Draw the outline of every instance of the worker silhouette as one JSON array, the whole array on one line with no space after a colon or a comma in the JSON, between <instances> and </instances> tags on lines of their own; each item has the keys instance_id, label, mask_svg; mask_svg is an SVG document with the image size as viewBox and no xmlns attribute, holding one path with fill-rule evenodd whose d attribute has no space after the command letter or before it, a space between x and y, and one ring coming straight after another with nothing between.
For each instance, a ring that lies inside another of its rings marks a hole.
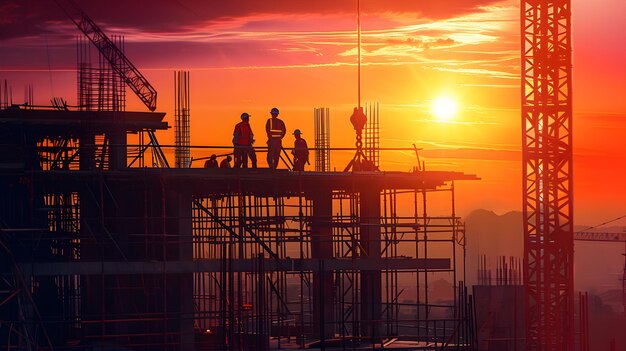
<instances>
[{"instance_id":1,"label":"worker silhouette","mask_svg":"<svg viewBox=\"0 0 626 351\"><path fill-rule=\"evenodd\" d=\"M230 169L232 168L230 162L232 159L232 158L229 154L227 157L223 159L220 163L219 168L224 169Z\"/></svg>"},{"instance_id":2,"label":"worker silhouette","mask_svg":"<svg viewBox=\"0 0 626 351\"><path fill-rule=\"evenodd\" d=\"M294 158L294 162L293 171L304 171L304 166L309 163L309 152L306 140L301 137L302 132L298 129L295 129L293 133L295 139L294 144L294 148L292 151Z\"/></svg>"},{"instance_id":3,"label":"worker silhouette","mask_svg":"<svg viewBox=\"0 0 626 351\"><path fill-rule=\"evenodd\" d=\"M250 158L252 164L252 168L257 168L257 160L255 151L253 146L254 142L254 136L249 121L250 116L252 116L245 112L241 114L241 121L235 126L233 135L234 155L234 168L248 168L248 158Z\"/></svg>"},{"instance_id":4,"label":"worker silhouette","mask_svg":"<svg viewBox=\"0 0 626 351\"><path fill-rule=\"evenodd\" d=\"M214 154L213 153L207 161L205 161L204 168L218 168L217 156Z\"/></svg>"},{"instance_id":5,"label":"worker silhouette","mask_svg":"<svg viewBox=\"0 0 626 351\"><path fill-rule=\"evenodd\" d=\"M278 108L275 107L270 110L271 117L266 121L266 131L268 139L267 143L268 147L267 160L269 169L275 169L277 168L282 148L282 140L286 132L286 128L284 122L278 118L279 112Z\"/></svg>"}]
</instances>

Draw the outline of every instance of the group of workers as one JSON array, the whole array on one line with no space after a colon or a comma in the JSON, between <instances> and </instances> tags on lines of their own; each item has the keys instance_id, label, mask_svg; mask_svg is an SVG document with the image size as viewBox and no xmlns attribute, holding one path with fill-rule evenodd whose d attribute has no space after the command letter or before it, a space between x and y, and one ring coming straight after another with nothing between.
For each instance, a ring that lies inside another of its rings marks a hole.
<instances>
[{"instance_id":1,"label":"group of workers","mask_svg":"<svg viewBox=\"0 0 626 351\"><path fill-rule=\"evenodd\" d=\"M255 141L253 132L249 122L251 115L245 112L241 114L241 122L236 124L233 132L234 160L234 164L232 168L248 168L248 160L250 160L252 168L257 168L257 162L256 153L253 145ZM279 112L278 108L275 107L270 110L271 117L266 121L267 147L267 164L270 169L277 169L280 158L280 154L282 150L282 140L286 133L286 127L284 122L278 118ZM293 133L295 140L292 154L294 158L293 163L293 171L304 171L305 164L309 164L309 152L307 144L299 129L295 129ZM205 168L231 168L230 163L233 160L229 154L218 164L216 155L214 153L205 163Z\"/></svg>"}]
</instances>

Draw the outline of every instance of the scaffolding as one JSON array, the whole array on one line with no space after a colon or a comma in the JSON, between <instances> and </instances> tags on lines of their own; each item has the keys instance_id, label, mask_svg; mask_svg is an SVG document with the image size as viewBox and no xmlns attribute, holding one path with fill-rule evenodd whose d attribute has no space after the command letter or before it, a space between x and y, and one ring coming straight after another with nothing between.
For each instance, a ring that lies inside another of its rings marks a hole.
<instances>
[{"instance_id":1,"label":"scaffolding","mask_svg":"<svg viewBox=\"0 0 626 351\"><path fill-rule=\"evenodd\" d=\"M78 89L78 104L80 109L86 111L124 111L126 103L126 88L124 80L111 68L111 64L99 53L97 56L97 63L93 63L91 52L91 43L85 38L81 37L77 37L76 42L77 55ZM123 53L125 44L123 36L113 36L112 39L117 46Z\"/></svg>"},{"instance_id":2,"label":"scaffolding","mask_svg":"<svg viewBox=\"0 0 626 351\"><path fill-rule=\"evenodd\" d=\"M121 345L138 350L179 350L183 349L266 350L291 347L328 349L401 347L416 350L470 350L474 349L473 303L464 286L465 229L455 211L454 181L477 179L459 172L291 172L281 169L232 170L141 168L128 167L132 149L124 144L126 134L167 128L160 113L12 109L0 111L0 119L8 125L1 133L12 150L27 151L1 153L0 163L21 155L24 169L0 173L0 224L2 245L10 252L0 270L7 293L1 292L0 319L14 327L6 337L10 349L43 346L60 350L80 349L87 345ZM102 149L108 160L106 169L92 167L100 159L93 140L97 134L111 135L110 147ZM76 121L95 121L89 130L74 131ZM43 116L54 123L43 126L37 123Z\"/></svg>"},{"instance_id":3,"label":"scaffolding","mask_svg":"<svg viewBox=\"0 0 626 351\"><path fill-rule=\"evenodd\" d=\"M457 348L470 350L473 339L471 320L467 320L467 296L458 280L463 276L464 228L456 216L428 216L426 197L454 194L452 187L432 192L390 189L368 196L363 206L361 192L334 191L323 194L290 194L283 196L258 196L242 193L227 193L194 199L192 216L194 260L220 260L220 271L194 273L195 326L204 331L207 345L229 350L252 349L263 343L259 349L271 349L292 346L306 347L324 344L328 347L367 346L378 348L393 340L413 341L413 349L434 345L439 349ZM434 294L427 288L429 280L449 281L448 291ZM438 261L433 257L450 257L449 265ZM370 211L373 203L379 203L380 213ZM368 213L373 217L363 218Z\"/></svg>"}]
</instances>

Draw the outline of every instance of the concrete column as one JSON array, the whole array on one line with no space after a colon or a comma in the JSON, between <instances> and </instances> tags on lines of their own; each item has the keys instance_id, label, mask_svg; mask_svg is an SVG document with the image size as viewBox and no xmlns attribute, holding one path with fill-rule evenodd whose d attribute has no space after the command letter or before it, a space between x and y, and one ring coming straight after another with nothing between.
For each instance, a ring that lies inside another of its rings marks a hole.
<instances>
[{"instance_id":1,"label":"concrete column","mask_svg":"<svg viewBox=\"0 0 626 351\"><path fill-rule=\"evenodd\" d=\"M90 132L85 132L80 136L79 141L79 161L80 170L93 170L95 167L95 135Z\"/></svg>"},{"instance_id":2,"label":"concrete column","mask_svg":"<svg viewBox=\"0 0 626 351\"><path fill-rule=\"evenodd\" d=\"M332 219L332 192L329 190L316 191L309 196L313 203L313 220L311 226L311 252L312 258L324 259L333 258ZM334 304L335 298L334 293L332 272L328 271L322 272L317 271L313 273L313 285L312 289L313 301L314 333L320 337L320 340L331 338L334 336ZM322 264L319 268L323 268Z\"/></svg>"},{"instance_id":3,"label":"concrete column","mask_svg":"<svg viewBox=\"0 0 626 351\"><path fill-rule=\"evenodd\" d=\"M380 214L381 210L380 197L380 190L375 188L370 189L363 189L360 193L360 243L364 251L361 257L373 259L378 259L381 257L380 224ZM361 336L371 338L371 342L380 342L381 314L381 270L361 271Z\"/></svg>"},{"instance_id":4,"label":"concrete column","mask_svg":"<svg viewBox=\"0 0 626 351\"><path fill-rule=\"evenodd\" d=\"M189 192L176 189L176 191L166 191L165 199L167 219L166 232L168 236L167 244L166 260L177 261L191 261L193 257L192 226L192 198ZM180 333L180 350L190 350L194 348L193 328L194 324L193 315L194 308L193 299L193 273L185 273L183 274L168 274L166 280L166 296L167 311L170 315L168 325L168 332Z\"/></svg>"},{"instance_id":5,"label":"concrete column","mask_svg":"<svg viewBox=\"0 0 626 351\"><path fill-rule=\"evenodd\" d=\"M126 131L117 131L108 133L110 141L109 156L109 165L110 169L115 170L125 169L127 166L127 138Z\"/></svg>"}]
</instances>

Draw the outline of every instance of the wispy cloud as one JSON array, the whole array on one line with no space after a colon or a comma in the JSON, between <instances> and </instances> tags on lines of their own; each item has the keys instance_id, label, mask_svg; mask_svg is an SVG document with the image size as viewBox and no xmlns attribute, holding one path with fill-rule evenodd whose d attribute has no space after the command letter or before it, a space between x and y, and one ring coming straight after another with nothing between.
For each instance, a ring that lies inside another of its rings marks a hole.
<instances>
[{"instance_id":1,"label":"wispy cloud","mask_svg":"<svg viewBox=\"0 0 626 351\"><path fill-rule=\"evenodd\" d=\"M500 123L498 123L487 121L475 121L449 120L427 119L414 119L413 122L428 123L442 124L459 125L500 125Z\"/></svg>"},{"instance_id":2,"label":"wispy cloud","mask_svg":"<svg viewBox=\"0 0 626 351\"><path fill-rule=\"evenodd\" d=\"M87 13L98 13L96 20L109 33L123 33L128 44L138 43L144 47L154 45L165 51L188 51L202 53L210 66L224 66L224 57L228 57L228 66L254 67L238 52L243 46L258 57L271 53L271 58L258 60L259 67L292 66L297 62L299 66L352 63L356 54L356 40L354 10L353 4L342 0L316 8L295 3L283 4L279 7L268 2L234 1L214 9L199 1L189 0L170 4L160 3L147 7L136 16L115 16L102 6L90 4L86 7ZM468 62L466 57L473 48L480 52L478 46L499 41L510 18L509 8L490 6L502 0L454 0L441 4L416 4L410 1L393 2L382 6L363 3L363 50L364 64L388 63L393 64L422 64L470 74L506 77L505 72L478 66L504 59L495 53L488 58ZM64 45L71 49L74 43L69 39L77 34L77 30L52 6L46 6L51 15L37 13L30 26L46 33L49 45ZM22 13L16 2L9 0L13 6L4 11L16 15ZM131 3L129 10L137 6Z\"/></svg>"}]
</instances>

